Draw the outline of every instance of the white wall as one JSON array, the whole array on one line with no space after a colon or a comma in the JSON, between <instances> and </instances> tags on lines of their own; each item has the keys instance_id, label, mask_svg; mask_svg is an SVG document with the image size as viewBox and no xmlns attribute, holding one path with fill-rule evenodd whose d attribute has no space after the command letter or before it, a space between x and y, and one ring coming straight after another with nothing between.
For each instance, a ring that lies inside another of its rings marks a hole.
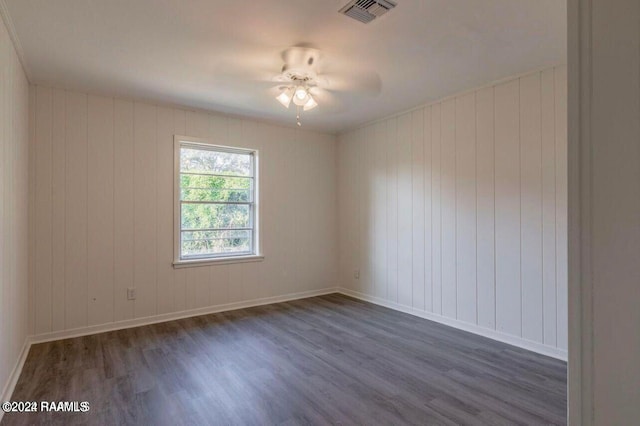
<instances>
[{"instance_id":1,"label":"white wall","mask_svg":"<svg viewBox=\"0 0 640 426\"><path fill-rule=\"evenodd\" d=\"M33 170L35 186L32 283L34 288L33 331L36 335L249 300L334 287L337 282L337 252L336 141L334 136L302 131L224 116L36 86L32 86L36 157ZM210 138L219 144L260 149L261 207L263 262L173 269L173 134ZM126 287L137 288L137 300L126 301Z\"/></svg>"},{"instance_id":2,"label":"white wall","mask_svg":"<svg viewBox=\"0 0 640 426\"><path fill-rule=\"evenodd\" d=\"M28 148L28 83L5 26L0 18L0 387L2 391L0 397L4 397L12 371L16 365L28 333L27 235L28 231L28 179L27 164L29 155Z\"/></svg>"},{"instance_id":3,"label":"white wall","mask_svg":"<svg viewBox=\"0 0 640 426\"><path fill-rule=\"evenodd\" d=\"M636 0L569 0L569 7L569 100L570 133L569 152L570 188L570 309L571 319L569 377L569 419L571 425L636 425L640 418L640 2Z\"/></svg>"},{"instance_id":4,"label":"white wall","mask_svg":"<svg viewBox=\"0 0 640 426\"><path fill-rule=\"evenodd\" d=\"M339 172L340 284L355 293L459 326L562 357L567 355L567 267L566 66L545 70L447 99L403 114L379 121L339 136ZM354 271L360 269L360 277L356 280Z\"/></svg>"}]
</instances>

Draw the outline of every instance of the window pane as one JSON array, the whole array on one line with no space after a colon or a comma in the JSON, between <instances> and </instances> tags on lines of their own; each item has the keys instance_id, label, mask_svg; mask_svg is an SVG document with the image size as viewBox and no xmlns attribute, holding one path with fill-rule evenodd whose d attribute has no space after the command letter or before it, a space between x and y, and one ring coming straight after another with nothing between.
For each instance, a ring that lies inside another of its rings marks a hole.
<instances>
[{"instance_id":1,"label":"window pane","mask_svg":"<svg viewBox=\"0 0 640 426\"><path fill-rule=\"evenodd\" d=\"M251 178L224 177L216 176L188 175L183 174L180 176L181 190L181 199L187 201L211 201L234 202L246 202L251 201Z\"/></svg>"},{"instance_id":2,"label":"window pane","mask_svg":"<svg viewBox=\"0 0 640 426\"><path fill-rule=\"evenodd\" d=\"M185 147L181 147L180 172L185 172L209 174L233 175L244 176L251 176L252 173L251 160L252 155L235 153L215 151Z\"/></svg>"},{"instance_id":3,"label":"window pane","mask_svg":"<svg viewBox=\"0 0 640 426\"><path fill-rule=\"evenodd\" d=\"M185 204L183 203L181 207L181 217L182 221L181 225L182 229L232 228L240 228L251 227L250 216L250 206L245 204L201 204L197 203L191 204Z\"/></svg>"},{"instance_id":4,"label":"window pane","mask_svg":"<svg viewBox=\"0 0 640 426\"><path fill-rule=\"evenodd\" d=\"M197 256L216 254L251 252L251 242L252 234L250 230L229 230L227 231L196 231L192 232L188 231L182 233L182 257Z\"/></svg>"},{"instance_id":5,"label":"window pane","mask_svg":"<svg viewBox=\"0 0 640 426\"><path fill-rule=\"evenodd\" d=\"M179 198L181 216L180 225L180 258L200 258L204 259L218 256L250 254L254 251L253 243L254 159L252 153L236 152L226 152L224 148L200 146L186 142L180 147Z\"/></svg>"}]
</instances>

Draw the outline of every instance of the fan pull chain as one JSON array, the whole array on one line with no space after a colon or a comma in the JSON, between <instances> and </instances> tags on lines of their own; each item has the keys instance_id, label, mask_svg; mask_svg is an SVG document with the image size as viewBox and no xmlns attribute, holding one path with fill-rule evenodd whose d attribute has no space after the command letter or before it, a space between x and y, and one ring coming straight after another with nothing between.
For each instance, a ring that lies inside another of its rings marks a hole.
<instances>
[{"instance_id":1,"label":"fan pull chain","mask_svg":"<svg viewBox=\"0 0 640 426\"><path fill-rule=\"evenodd\" d=\"M296 121L298 126L301 127L300 116L300 107L298 106L296 106L296 110L297 114L296 117Z\"/></svg>"}]
</instances>

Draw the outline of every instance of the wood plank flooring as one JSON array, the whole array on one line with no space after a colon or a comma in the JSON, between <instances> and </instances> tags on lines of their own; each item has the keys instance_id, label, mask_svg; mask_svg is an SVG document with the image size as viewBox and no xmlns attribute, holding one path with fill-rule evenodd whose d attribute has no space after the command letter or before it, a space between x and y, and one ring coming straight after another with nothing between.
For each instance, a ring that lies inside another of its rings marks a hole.
<instances>
[{"instance_id":1,"label":"wood plank flooring","mask_svg":"<svg viewBox=\"0 0 640 426\"><path fill-rule=\"evenodd\" d=\"M63 413L5 414L1 425L52 424L222 425L325 424L397 425L401 424L468 425L566 424L566 363L419 318L340 295L331 295L168 322L154 325L41 344L32 347L13 396L12 401L89 401L91 409L86 413Z\"/></svg>"}]
</instances>

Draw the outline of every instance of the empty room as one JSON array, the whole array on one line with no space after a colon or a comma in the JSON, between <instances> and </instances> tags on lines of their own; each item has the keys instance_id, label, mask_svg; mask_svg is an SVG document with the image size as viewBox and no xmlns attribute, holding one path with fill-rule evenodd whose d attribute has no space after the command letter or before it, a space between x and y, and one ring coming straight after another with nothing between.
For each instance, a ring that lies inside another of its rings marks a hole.
<instances>
[{"instance_id":1,"label":"empty room","mask_svg":"<svg viewBox=\"0 0 640 426\"><path fill-rule=\"evenodd\" d=\"M0 425L327 425L637 425L640 415L640 21L638 0L91 0L0 0L0 387Z\"/></svg>"}]
</instances>

